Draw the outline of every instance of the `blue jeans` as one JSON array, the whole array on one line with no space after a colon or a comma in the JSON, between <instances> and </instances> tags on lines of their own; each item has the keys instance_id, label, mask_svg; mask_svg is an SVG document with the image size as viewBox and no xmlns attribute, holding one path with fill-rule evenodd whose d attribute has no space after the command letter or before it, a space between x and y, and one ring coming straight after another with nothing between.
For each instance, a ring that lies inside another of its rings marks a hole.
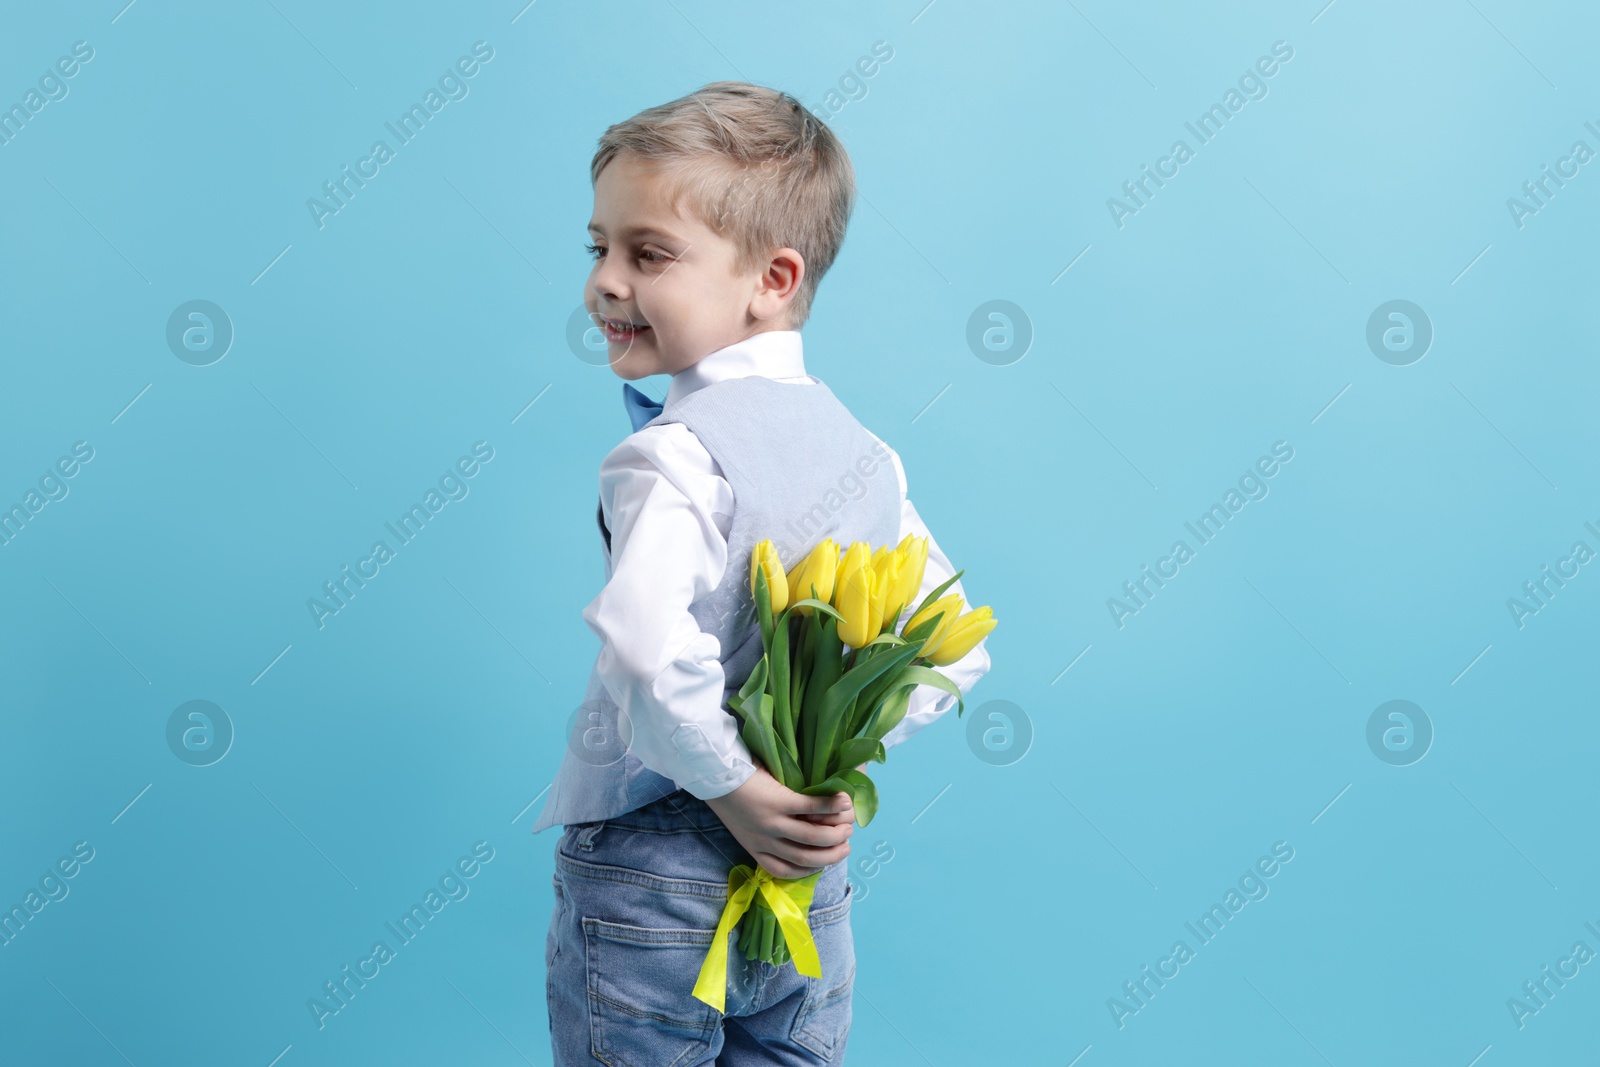
<instances>
[{"instance_id":1,"label":"blue jeans","mask_svg":"<svg viewBox=\"0 0 1600 1067\"><path fill-rule=\"evenodd\" d=\"M791 959L779 968L737 952L737 929L728 935L728 984L724 1014L691 995L727 898L727 875L733 865L755 863L707 804L680 789L640 808L609 820L567 825L556 845L555 906L546 945L547 995L555 1067L601 1062L618 1067L747 1067L754 1064L811 1065L842 1064L851 1020L855 959L849 917L852 892L843 860L824 869L816 884L809 919L821 965L821 978L799 975Z\"/></svg>"}]
</instances>

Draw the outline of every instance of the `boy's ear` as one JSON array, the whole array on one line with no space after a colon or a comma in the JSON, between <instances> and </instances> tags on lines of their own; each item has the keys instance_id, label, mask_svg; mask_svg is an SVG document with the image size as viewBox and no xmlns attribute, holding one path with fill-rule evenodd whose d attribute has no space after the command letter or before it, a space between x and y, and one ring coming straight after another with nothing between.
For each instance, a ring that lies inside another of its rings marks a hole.
<instances>
[{"instance_id":1,"label":"boy's ear","mask_svg":"<svg viewBox=\"0 0 1600 1067\"><path fill-rule=\"evenodd\" d=\"M805 272L804 259L797 250L786 247L775 251L758 279L757 289L750 306L750 312L756 319L767 320L779 319L786 315L790 305L797 294Z\"/></svg>"}]
</instances>

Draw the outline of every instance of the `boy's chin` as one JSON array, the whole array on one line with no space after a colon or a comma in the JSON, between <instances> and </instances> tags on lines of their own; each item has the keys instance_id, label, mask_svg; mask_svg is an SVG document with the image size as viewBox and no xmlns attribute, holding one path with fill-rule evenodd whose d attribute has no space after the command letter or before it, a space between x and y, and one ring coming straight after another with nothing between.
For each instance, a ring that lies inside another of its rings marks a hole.
<instances>
[{"instance_id":1,"label":"boy's chin","mask_svg":"<svg viewBox=\"0 0 1600 1067\"><path fill-rule=\"evenodd\" d=\"M651 368L647 365L635 364L625 358L611 363L612 372L624 381L634 382L665 372Z\"/></svg>"},{"instance_id":2,"label":"boy's chin","mask_svg":"<svg viewBox=\"0 0 1600 1067\"><path fill-rule=\"evenodd\" d=\"M612 370L618 377L628 381L635 381L656 375L672 373L660 365L663 362L652 353L641 353L636 348L621 355L610 359L609 363Z\"/></svg>"}]
</instances>

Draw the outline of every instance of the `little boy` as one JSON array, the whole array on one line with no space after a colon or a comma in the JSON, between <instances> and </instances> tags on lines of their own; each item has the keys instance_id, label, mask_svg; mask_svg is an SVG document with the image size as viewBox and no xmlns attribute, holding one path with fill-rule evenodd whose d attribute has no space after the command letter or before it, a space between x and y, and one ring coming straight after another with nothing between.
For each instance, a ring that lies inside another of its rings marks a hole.
<instances>
[{"instance_id":1,"label":"little boy","mask_svg":"<svg viewBox=\"0 0 1600 1067\"><path fill-rule=\"evenodd\" d=\"M854 203L854 173L843 147L823 123L788 94L740 82L718 82L606 129L590 167L595 194L585 306L605 332L612 371L625 380L671 374L663 405L624 383L624 402L634 429L601 463L599 510L607 583L582 616L602 642L561 766L533 833L561 823L553 882L556 901L546 945L547 994L555 1064L691 1066L842 1063L849 1028L855 964L846 864L854 814L847 794L808 796L789 790L756 763L726 706L763 654L748 578L753 545L772 538L787 571L823 539L895 546L904 536L930 536L907 497L900 459L804 369L800 333L818 284L838 253ZM819 872L809 918L823 972L819 979L745 957L730 944L724 1013L690 995L726 901L728 872L740 862L792 879ZM953 695L922 685L885 746L901 742L955 705ZM982 643L943 671L965 693L990 666ZM921 599L954 572L931 537Z\"/></svg>"}]
</instances>

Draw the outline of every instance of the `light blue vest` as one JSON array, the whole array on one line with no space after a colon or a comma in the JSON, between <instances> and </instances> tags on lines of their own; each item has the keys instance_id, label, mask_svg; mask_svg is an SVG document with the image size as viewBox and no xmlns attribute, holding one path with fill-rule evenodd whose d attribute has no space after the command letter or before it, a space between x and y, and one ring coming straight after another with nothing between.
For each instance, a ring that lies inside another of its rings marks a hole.
<instances>
[{"instance_id":1,"label":"light blue vest","mask_svg":"<svg viewBox=\"0 0 1600 1067\"><path fill-rule=\"evenodd\" d=\"M866 430L824 384L786 383L758 375L720 381L687 394L644 425L680 422L693 433L717 463L733 491L734 505L725 572L719 586L689 607L701 630L718 638L725 677L724 702L738 691L763 654L749 582L749 563L755 543L770 537L787 572L799 563L817 543L831 536L843 547L856 540L893 547L900 539L901 493L889 451ZM591 670L583 705L573 722L563 760L532 833L548 827L613 818L677 790L677 782L645 767L627 746L627 722L619 729L618 708L595 669ZM611 576L610 535L600 518L608 582ZM690 731L689 743L709 744L699 731Z\"/></svg>"}]
</instances>

